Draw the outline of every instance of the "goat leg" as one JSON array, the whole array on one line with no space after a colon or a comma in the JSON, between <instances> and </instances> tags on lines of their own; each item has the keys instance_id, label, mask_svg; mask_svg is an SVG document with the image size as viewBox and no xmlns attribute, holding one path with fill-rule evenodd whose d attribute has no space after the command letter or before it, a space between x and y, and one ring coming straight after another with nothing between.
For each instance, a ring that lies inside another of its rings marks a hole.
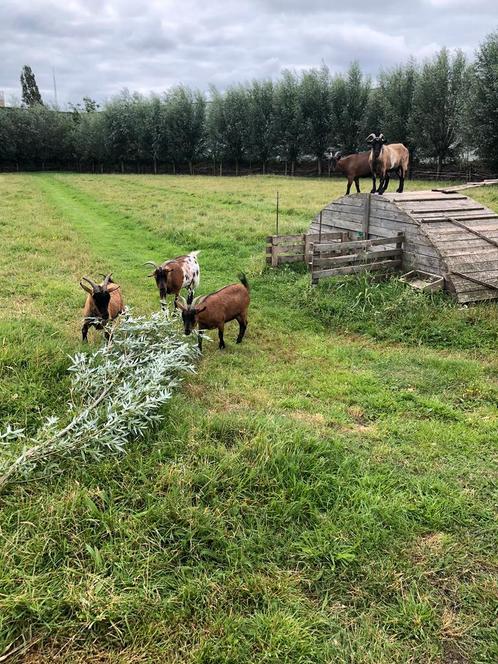
<instances>
[{"instance_id":1,"label":"goat leg","mask_svg":"<svg viewBox=\"0 0 498 664\"><path fill-rule=\"evenodd\" d=\"M218 328L219 344L219 349L224 349L226 345L225 346L224 337L224 327L223 325Z\"/></svg>"},{"instance_id":2,"label":"goat leg","mask_svg":"<svg viewBox=\"0 0 498 664\"><path fill-rule=\"evenodd\" d=\"M84 323L81 330L82 334L82 342L87 343L88 341L87 337L88 333L89 326L88 323Z\"/></svg>"},{"instance_id":3,"label":"goat leg","mask_svg":"<svg viewBox=\"0 0 498 664\"><path fill-rule=\"evenodd\" d=\"M237 319L239 324L239 333L237 338L236 343L239 344L242 342L243 337L244 337L247 326L247 322L241 317Z\"/></svg>"},{"instance_id":4,"label":"goat leg","mask_svg":"<svg viewBox=\"0 0 498 664\"><path fill-rule=\"evenodd\" d=\"M395 191L398 193L403 193L404 185L404 174L403 169L404 168L400 167L398 172L399 178L399 185L397 190Z\"/></svg>"}]
</instances>

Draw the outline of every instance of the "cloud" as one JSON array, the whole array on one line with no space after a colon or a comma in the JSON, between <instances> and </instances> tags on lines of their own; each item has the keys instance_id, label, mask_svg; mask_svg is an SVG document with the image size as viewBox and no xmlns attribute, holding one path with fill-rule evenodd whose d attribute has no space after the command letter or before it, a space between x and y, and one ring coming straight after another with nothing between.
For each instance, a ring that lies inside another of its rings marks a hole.
<instances>
[{"instance_id":1,"label":"cloud","mask_svg":"<svg viewBox=\"0 0 498 664\"><path fill-rule=\"evenodd\" d=\"M284 68L300 70L325 62L333 73L344 71L353 60L358 60L363 70L374 77L380 69L389 67L412 56L421 59L431 55L444 45L453 48L461 47L470 55L487 33L495 28L497 16L492 2L476 0L415 0L408 5L392 0L384 0L381 15L371 0L351 0L347 3L332 3L328 0L243 0L229 2L220 0L149 0L145 4L132 0L32 0L21 5L17 0L2 0L0 11L0 87L9 95L20 95L19 77L22 66L27 63L33 68L43 96L49 103L53 101L52 69L56 76L59 100L63 105L89 95L102 101L125 87L143 92L161 92L180 82L205 90L213 83L222 88L235 82L267 77L276 78Z\"/></svg>"}]
</instances>

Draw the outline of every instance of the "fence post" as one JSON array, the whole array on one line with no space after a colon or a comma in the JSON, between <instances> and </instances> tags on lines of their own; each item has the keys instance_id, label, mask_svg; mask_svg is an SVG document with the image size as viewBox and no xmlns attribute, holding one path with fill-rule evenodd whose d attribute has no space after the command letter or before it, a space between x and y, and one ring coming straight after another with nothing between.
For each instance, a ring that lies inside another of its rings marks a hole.
<instances>
[{"instance_id":1,"label":"fence post","mask_svg":"<svg viewBox=\"0 0 498 664\"><path fill-rule=\"evenodd\" d=\"M278 259L277 250L278 246L276 244L276 239L277 235L272 237L271 250L271 263L272 267L277 267L278 265Z\"/></svg>"},{"instance_id":2,"label":"fence post","mask_svg":"<svg viewBox=\"0 0 498 664\"><path fill-rule=\"evenodd\" d=\"M312 242L310 246L311 252L311 259L309 265L309 266L311 273L311 284L314 285L318 284L318 280L319 279L314 276L314 264L315 250L315 246Z\"/></svg>"},{"instance_id":3,"label":"fence post","mask_svg":"<svg viewBox=\"0 0 498 664\"><path fill-rule=\"evenodd\" d=\"M363 239L369 239L369 230L370 214L370 210L371 194L370 193L366 195L367 197L365 203L364 214L362 222L362 227Z\"/></svg>"}]
</instances>

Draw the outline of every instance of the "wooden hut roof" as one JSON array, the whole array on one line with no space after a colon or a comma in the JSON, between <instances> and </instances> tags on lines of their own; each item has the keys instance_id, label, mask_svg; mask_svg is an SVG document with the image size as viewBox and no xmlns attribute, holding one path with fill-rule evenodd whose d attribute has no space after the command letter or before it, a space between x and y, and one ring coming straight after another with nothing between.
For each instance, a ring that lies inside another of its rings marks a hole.
<instances>
[{"instance_id":1,"label":"wooden hut roof","mask_svg":"<svg viewBox=\"0 0 498 664\"><path fill-rule=\"evenodd\" d=\"M363 207L372 205L375 226L372 230L376 236L382 236L380 231L384 217L386 226L385 237L392 235L397 222L406 229L406 224L416 225L418 237L424 237L438 259L439 270L445 278L446 287L461 303L489 299L498 299L498 214L459 191L448 193L437 191L418 191L401 193L389 193L382 196L371 196L368 204L368 193L342 197L325 208L328 212L327 227L334 226L334 209L338 217L344 214L341 210L357 208L356 219L361 219ZM311 230L317 231L319 215L312 221Z\"/></svg>"}]
</instances>

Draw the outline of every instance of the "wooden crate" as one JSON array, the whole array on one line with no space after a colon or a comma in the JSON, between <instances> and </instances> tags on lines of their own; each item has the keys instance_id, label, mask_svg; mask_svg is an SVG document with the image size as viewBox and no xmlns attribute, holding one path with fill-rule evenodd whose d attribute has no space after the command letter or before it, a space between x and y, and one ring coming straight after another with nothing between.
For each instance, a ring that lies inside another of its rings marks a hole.
<instances>
[{"instance_id":1,"label":"wooden crate","mask_svg":"<svg viewBox=\"0 0 498 664\"><path fill-rule=\"evenodd\" d=\"M418 270L413 270L404 274L400 278L400 280L415 289L424 292L436 292L443 289L444 285L444 278L441 276Z\"/></svg>"}]
</instances>

